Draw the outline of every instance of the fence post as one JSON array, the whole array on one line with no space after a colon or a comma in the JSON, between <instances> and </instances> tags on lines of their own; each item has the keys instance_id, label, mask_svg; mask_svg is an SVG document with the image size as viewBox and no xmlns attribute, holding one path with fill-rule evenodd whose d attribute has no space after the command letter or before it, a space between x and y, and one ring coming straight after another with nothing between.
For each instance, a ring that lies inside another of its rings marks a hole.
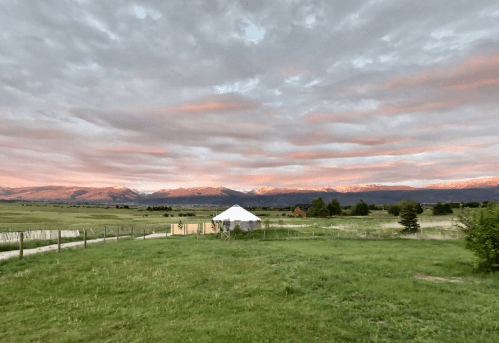
<instances>
[{"instance_id":1,"label":"fence post","mask_svg":"<svg viewBox=\"0 0 499 343\"><path fill-rule=\"evenodd\" d=\"M104 243L106 240L106 231L107 227L105 225L104 227Z\"/></svg>"},{"instance_id":2,"label":"fence post","mask_svg":"<svg viewBox=\"0 0 499 343\"><path fill-rule=\"evenodd\" d=\"M117 233L116 238L117 242L119 242L119 231L120 227L118 225L117 229Z\"/></svg>"},{"instance_id":3,"label":"fence post","mask_svg":"<svg viewBox=\"0 0 499 343\"><path fill-rule=\"evenodd\" d=\"M23 257L23 252L24 244L23 239L24 239L22 230L19 235L19 245L20 253L19 258L22 259Z\"/></svg>"},{"instance_id":4,"label":"fence post","mask_svg":"<svg viewBox=\"0 0 499 343\"><path fill-rule=\"evenodd\" d=\"M88 248L87 247L87 231L88 230L84 229L84 249Z\"/></svg>"},{"instance_id":5,"label":"fence post","mask_svg":"<svg viewBox=\"0 0 499 343\"><path fill-rule=\"evenodd\" d=\"M313 229L313 239L315 239L315 229Z\"/></svg>"},{"instance_id":6,"label":"fence post","mask_svg":"<svg viewBox=\"0 0 499 343\"><path fill-rule=\"evenodd\" d=\"M62 252L61 251L61 242L62 240L61 235L61 231L59 228L58 233L58 253Z\"/></svg>"},{"instance_id":7,"label":"fence post","mask_svg":"<svg viewBox=\"0 0 499 343\"><path fill-rule=\"evenodd\" d=\"M134 238L133 231L133 227L131 227L131 237Z\"/></svg>"},{"instance_id":8,"label":"fence post","mask_svg":"<svg viewBox=\"0 0 499 343\"><path fill-rule=\"evenodd\" d=\"M146 238L145 227L143 230L143 240L147 239Z\"/></svg>"},{"instance_id":9,"label":"fence post","mask_svg":"<svg viewBox=\"0 0 499 343\"><path fill-rule=\"evenodd\" d=\"M289 240L289 228L288 231L288 235L287 239Z\"/></svg>"}]
</instances>

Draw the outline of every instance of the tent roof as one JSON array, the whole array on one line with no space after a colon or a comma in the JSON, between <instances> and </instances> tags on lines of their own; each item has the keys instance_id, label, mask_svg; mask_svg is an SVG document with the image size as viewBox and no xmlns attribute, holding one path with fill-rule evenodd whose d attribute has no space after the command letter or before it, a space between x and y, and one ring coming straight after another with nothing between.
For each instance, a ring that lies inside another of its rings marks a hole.
<instances>
[{"instance_id":1,"label":"tent roof","mask_svg":"<svg viewBox=\"0 0 499 343\"><path fill-rule=\"evenodd\" d=\"M261 219L243 208L236 204L231 207L230 208L214 217L213 220L217 221L218 220L227 220L233 221L237 220L244 221L260 221Z\"/></svg>"}]
</instances>

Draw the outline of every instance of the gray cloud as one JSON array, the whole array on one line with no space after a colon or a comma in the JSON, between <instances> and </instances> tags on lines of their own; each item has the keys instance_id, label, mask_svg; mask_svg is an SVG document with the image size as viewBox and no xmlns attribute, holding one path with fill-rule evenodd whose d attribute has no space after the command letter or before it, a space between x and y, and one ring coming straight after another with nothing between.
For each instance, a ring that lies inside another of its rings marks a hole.
<instances>
[{"instance_id":1,"label":"gray cloud","mask_svg":"<svg viewBox=\"0 0 499 343\"><path fill-rule=\"evenodd\" d=\"M45 184L121 184L131 187L207 186L250 187L262 185L290 185L300 175L309 175L306 185L421 181L498 175L488 158L497 152L497 112L499 85L499 4L495 1L444 1L419 3L411 1L215 1L144 1L139 4L129 1L55 1L33 2L23 1L0 3L0 185ZM37 173L23 170L35 163Z\"/></svg>"}]
</instances>

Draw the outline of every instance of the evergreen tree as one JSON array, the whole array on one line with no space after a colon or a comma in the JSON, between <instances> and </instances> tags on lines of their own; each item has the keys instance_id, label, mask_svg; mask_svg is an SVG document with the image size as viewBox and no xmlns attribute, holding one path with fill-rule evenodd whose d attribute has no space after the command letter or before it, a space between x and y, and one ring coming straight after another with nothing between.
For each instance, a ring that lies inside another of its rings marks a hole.
<instances>
[{"instance_id":1,"label":"evergreen tree","mask_svg":"<svg viewBox=\"0 0 499 343\"><path fill-rule=\"evenodd\" d=\"M401 209L400 214L400 218L399 223L405 227L404 231L412 233L418 232L419 226L417 219L417 209L415 205L413 204L405 204Z\"/></svg>"}]
</instances>

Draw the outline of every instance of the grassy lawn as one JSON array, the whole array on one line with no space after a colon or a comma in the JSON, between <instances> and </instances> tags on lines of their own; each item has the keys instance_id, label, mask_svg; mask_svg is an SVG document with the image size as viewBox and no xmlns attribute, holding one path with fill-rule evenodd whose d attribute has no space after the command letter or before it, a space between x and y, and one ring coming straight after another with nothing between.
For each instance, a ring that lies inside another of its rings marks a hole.
<instances>
[{"instance_id":1,"label":"grassy lawn","mask_svg":"<svg viewBox=\"0 0 499 343\"><path fill-rule=\"evenodd\" d=\"M477 275L472 273L473 256L456 241L369 240L328 239L323 237L313 240L237 241L230 243L203 237L190 236L144 240L125 239L117 243L95 243L86 249L66 250L61 253L49 252L0 262L0 342L315 342L498 342L499 275Z\"/></svg>"}]
</instances>

